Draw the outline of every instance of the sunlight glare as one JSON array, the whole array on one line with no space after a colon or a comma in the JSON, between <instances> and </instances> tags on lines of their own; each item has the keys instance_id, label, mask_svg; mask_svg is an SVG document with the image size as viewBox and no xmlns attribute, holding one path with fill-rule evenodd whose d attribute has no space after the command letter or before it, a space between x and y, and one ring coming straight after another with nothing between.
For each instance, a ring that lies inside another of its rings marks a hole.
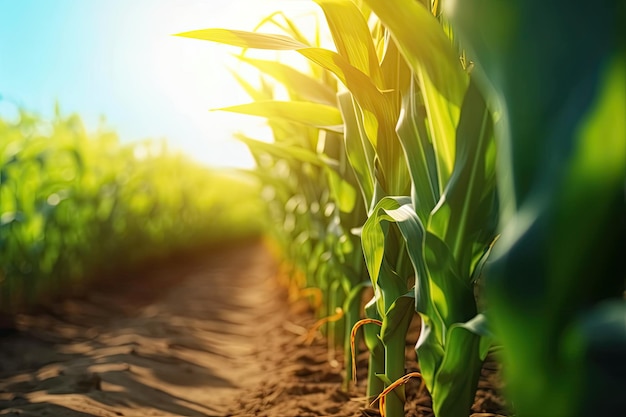
<instances>
[{"instance_id":1,"label":"sunlight glare","mask_svg":"<svg viewBox=\"0 0 626 417\"><path fill-rule=\"evenodd\" d=\"M194 139L186 139L171 144L201 161L220 166L253 167L253 160L245 146L233 138L233 133L242 133L252 138L271 141L271 132L264 119L225 112L209 110L250 102L250 98L233 77L231 70L252 84L260 85L258 71L234 57L241 49L220 44L170 36L176 33L213 27L251 30L265 17L277 10L283 11L291 18L299 18L311 27L302 29L312 34L313 22L310 16L320 12L315 4L309 1L239 1L217 4L208 1L195 3L193 8L175 3L167 3L167 7L152 9L148 20L158 23L157 27L163 35L151 39L144 52L151 71L147 76L152 77L151 84L158 86L160 95L174 105L176 111L184 115L190 127L198 133ZM280 53L281 60L287 58L292 65L302 68L301 57L295 52ZM247 55L267 59L276 59L278 53L271 51L249 51ZM267 25L261 30L267 32L272 31L272 26Z\"/></svg>"}]
</instances>

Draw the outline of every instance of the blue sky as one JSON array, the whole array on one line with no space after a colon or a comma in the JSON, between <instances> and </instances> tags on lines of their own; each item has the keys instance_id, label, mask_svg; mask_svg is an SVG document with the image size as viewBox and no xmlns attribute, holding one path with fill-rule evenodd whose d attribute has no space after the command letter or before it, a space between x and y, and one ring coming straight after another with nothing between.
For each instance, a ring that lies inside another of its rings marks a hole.
<instances>
[{"instance_id":1,"label":"blue sky","mask_svg":"<svg viewBox=\"0 0 626 417\"><path fill-rule=\"evenodd\" d=\"M181 149L201 161L220 166L251 166L251 159L244 146L229 137L236 130L257 137L269 136L263 120L220 112L210 112L209 109L247 102L249 98L239 88L228 72L230 68L253 80L257 78L256 73L231 57L238 49L216 44L171 36L175 33L211 27L224 27L249 30L263 17L280 7L296 16L313 7L308 1L236 0L227 1L205 0L0 0L0 114L9 117L17 104L47 117L52 115L54 104L58 99L63 114L78 112L89 130L96 130L102 116L106 116L106 126L118 132L123 141L140 140L146 138L167 138L174 148Z\"/></svg>"}]
</instances>

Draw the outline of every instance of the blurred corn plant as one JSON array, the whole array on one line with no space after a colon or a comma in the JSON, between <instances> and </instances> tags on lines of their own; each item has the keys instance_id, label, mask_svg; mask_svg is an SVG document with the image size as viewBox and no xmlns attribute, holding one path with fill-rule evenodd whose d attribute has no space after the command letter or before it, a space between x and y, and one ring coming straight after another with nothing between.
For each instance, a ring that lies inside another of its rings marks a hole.
<instances>
[{"instance_id":1,"label":"blurred corn plant","mask_svg":"<svg viewBox=\"0 0 626 417\"><path fill-rule=\"evenodd\" d=\"M263 209L256 197L259 191L258 184L234 177L223 176L193 163L184 157L169 152L163 143L149 142L121 145L113 132L101 131L93 135L87 134L78 115L63 117L57 107L55 119L48 122L21 109L18 121L11 122L0 119L0 311L11 312L80 289L95 275L104 276L113 268L123 268L185 250L195 250L201 245L260 234L262 229ZM248 206L233 204L230 199L240 198L249 202ZM260 219L256 224L246 219Z\"/></svg>"},{"instance_id":2,"label":"blurred corn plant","mask_svg":"<svg viewBox=\"0 0 626 417\"><path fill-rule=\"evenodd\" d=\"M316 0L324 14L337 51L331 51L306 40L290 21L284 25L285 36L225 29L203 29L179 35L249 48L296 51L324 70L324 78L314 79L320 68L311 67L311 75L299 74L281 64L245 60L287 85L292 102L276 102L256 89L252 95L258 102L224 109L268 117L275 136L275 143L256 146L274 157L269 164L258 154L259 171L277 188L276 179L283 183L283 200L277 204L278 218L297 212L285 229L293 232L284 242L286 252L305 251L307 264L299 266L317 279L305 283L325 289L325 300L333 297L327 290L335 267L342 271L357 264L357 258L364 256L375 295L363 312L368 318L382 321L382 327L366 326L365 342L371 352L367 395L374 397L404 374L406 331L417 309L423 324L417 350L423 378L433 397L435 413L444 416L467 416L473 400L481 364L489 344L483 315L478 312L473 287L495 235L497 212L495 185L495 151L491 116L481 94L468 75L447 23L439 16L437 1L434 7L410 0L385 2L340 0ZM317 217L303 191L309 188L293 173L310 166L321 167L329 176L313 180L323 189L314 196L324 196L339 210L332 230L340 230L340 237L354 241L349 232L361 235L362 255L350 244L352 263L345 264L346 256L334 256L322 247L314 249L320 234L311 235L311 222ZM404 391L400 386L386 398L383 412L390 417L404 415ZM314 84L328 80L327 71L340 80L339 88L323 89ZM307 125L298 137L281 123ZM321 134L337 153L330 153L315 143ZM352 301L361 284L343 291ZM299 88L317 87L318 94L297 93ZM283 176L268 173L268 169L284 169ZM333 267L319 268L319 258ZM337 101L329 100L329 92L337 93ZM285 151L297 141L298 150ZM355 190L360 191L362 199L355 199Z\"/></svg>"},{"instance_id":3,"label":"blurred corn plant","mask_svg":"<svg viewBox=\"0 0 626 417\"><path fill-rule=\"evenodd\" d=\"M495 247L485 283L491 321L502 349L507 390L517 416L578 416L619 414L625 407L626 303L624 299L626 269L623 257L626 240L626 32L626 10L623 2L606 0L592 3L581 1L466 1L451 2L445 10L475 59L482 87L501 116L497 125L500 141L499 180L501 188L502 235Z\"/></svg>"}]
</instances>

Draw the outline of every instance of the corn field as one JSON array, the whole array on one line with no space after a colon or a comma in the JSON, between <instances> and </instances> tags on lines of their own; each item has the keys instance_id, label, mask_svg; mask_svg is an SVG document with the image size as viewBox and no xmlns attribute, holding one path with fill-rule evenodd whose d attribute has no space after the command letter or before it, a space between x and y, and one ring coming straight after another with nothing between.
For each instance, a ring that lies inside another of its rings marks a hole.
<instances>
[{"instance_id":1,"label":"corn field","mask_svg":"<svg viewBox=\"0 0 626 417\"><path fill-rule=\"evenodd\" d=\"M169 151L163 143L151 141L122 145L114 132L104 130L88 135L78 115L63 117L57 107L56 118L50 122L21 109L18 121L0 121L0 312L13 313L83 288L89 284L86 277L114 275L117 269L129 268L202 246L260 234L264 226L264 215L256 197L258 186L252 181L211 171Z\"/></svg>"},{"instance_id":2,"label":"corn field","mask_svg":"<svg viewBox=\"0 0 626 417\"><path fill-rule=\"evenodd\" d=\"M193 28L176 36L238 47L238 61L258 70L258 80L232 74L251 98L250 102L212 110L265 118L274 138L270 142L241 134L235 138L247 146L257 165L249 172L229 175L207 169L153 141L125 145L108 129L88 133L78 115L63 116L58 108L52 122L21 109L17 121L0 119L0 318L87 288L93 279L106 279L120 268L130 268L211 245L265 234L277 248L289 299L309 301L332 352L342 355L343 391L365 387L364 407L375 406L383 417L404 417L406 410L405 382L416 377L429 393L436 417L467 417L474 401L483 363L489 355L502 364L505 397L513 415L520 417L570 417L617 414L625 409L626 301L626 78L626 11L623 1L451 0L310 0L320 13L316 26L304 25L282 10L260 18L256 28ZM420 371L407 373L406 342L411 325L419 327L419 336L412 342ZM368 350L367 381L355 381L358 350ZM269 52L266 59L252 49ZM324 47L327 38L335 47Z\"/></svg>"},{"instance_id":3,"label":"corn field","mask_svg":"<svg viewBox=\"0 0 626 417\"><path fill-rule=\"evenodd\" d=\"M623 359L626 346L623 249L626 245L626 94L623 3L615 1L588 2L371 0L315 0L326 20L309 33L281 11L262 19L254 32L225 28L198 29L178 35L241 47L240 61L259 69L262 85L238 78L254 101L219 110L266 117L274 135L272 144L240 135L254 156L274 228L272 232L290 271L290 293L295 297L311 297L320 318L328 318L325 330L331 348L344 349L345 390L352 380L352 337L360 325L369 356L367 395L386 417L404 416L405 339L411 320L419 320L421 331L415 346L421 378L432 397L435 416L466 417L473 401L483 360L492 351L503 362L507 396L517 416L586 416L618 409L626 381L610 369L611 360ZM291 51L309 60L308 71L280 62L250 57L249 49ZM321 32L328 29L336 50L320 47ZM591 392L606 411L583 402L583 391ZM279 89L288 93L288 99L277 99ZM373 294L362 308L363 296Z\"/></svg>"}]
</instances>

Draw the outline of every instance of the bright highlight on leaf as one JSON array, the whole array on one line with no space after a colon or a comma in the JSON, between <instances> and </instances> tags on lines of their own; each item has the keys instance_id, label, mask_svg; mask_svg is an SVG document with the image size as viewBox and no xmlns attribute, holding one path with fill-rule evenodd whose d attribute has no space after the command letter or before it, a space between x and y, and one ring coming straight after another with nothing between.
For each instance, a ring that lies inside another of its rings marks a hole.
<instances>
[{"instance_id":1,"label":"bright highlight on leaf","mask_svg":"<svg viewBox=\"0 0 626 417\"><path fill-rule=\"evenodd\" d=\"M309 102L298 102L294 101L286 102L268 100L216 109L213 110L218 110L238 113L269 118L275 118L284 119L289 121L320 128L325 128L342 133L342 120L340 112L334 107L326 105Z\"/></svg>"},{"instance_id":2,"label":"bright highlight on leaf","mask_svg":"<svg viewBox=\"0 0 626 417\"><path fill-rule=\"evenodd\" d=\"M294 50L307 47L308 46L283 35L266 34L254 33L236 30L222 29L204 29L180 33L174 36L184 37L202 40L207 40L244 48L251 48L277 50Z\"/></svg>"}]
</instances>

